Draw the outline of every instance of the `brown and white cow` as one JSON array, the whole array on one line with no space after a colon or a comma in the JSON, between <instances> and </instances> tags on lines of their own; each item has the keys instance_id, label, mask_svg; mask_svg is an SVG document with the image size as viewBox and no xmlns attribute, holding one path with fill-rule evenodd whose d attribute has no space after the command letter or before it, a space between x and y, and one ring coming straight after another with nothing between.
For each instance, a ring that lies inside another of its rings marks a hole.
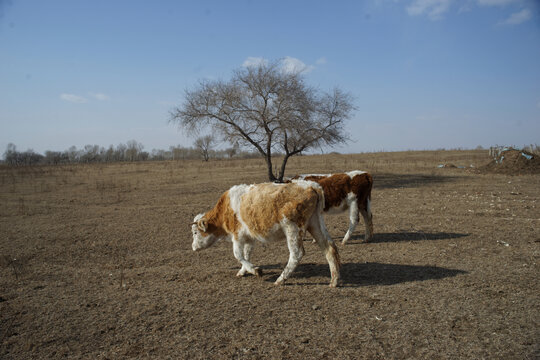
<instances>
[{"instance_id":1,"label":"brown and white cow","mask_svg":"<svg viewBox=\"0 0 540 360\"><path fill-rule=\"evenodd\" d=\"M192 247L194 251L207 248L220 239L232 240L234 257L243 265L236 276L243 276L247 272L258 276L262 273L260 269L252 265L249 260L253 244L257 241L265 242L275 240L286 239L289 250L289 259L287 265L275 283L277 285L283 283L292 273L304 254L303 239L306 230L310 233L323 251L329 264L331 275L330 286L334 287L338 284L340 263L337 249L327 231L322 214L324 203L324 194L322 189L317 183L310 181L298 181L294 183L283 184L269 183L233 186L221 196L214 208L207 212L196 216L192 225L193 240Z\"/></svg>"},{"instance_id":2,"label":"brown and white cow","mask_svg":"<svg viewBox=\"0 0 540 360\"><path fill-rule=\"evenodd\" d=\"M371 193L373 182L372 176L366 172L357 170L345 173L327 174L310 174L298 175L292 178L295 182L295 179L315 181L320 184L323 189L325 196L325 201L324 212L331 213L335 213L342 212L348 209L350 222L348 230L342 241L343 245L349 240L355 228L359 221L359 213L362 214L365 225L365 232L364 241L369 241L373 235L373 227L371 207Z\"/></svg>"}]
</instances>

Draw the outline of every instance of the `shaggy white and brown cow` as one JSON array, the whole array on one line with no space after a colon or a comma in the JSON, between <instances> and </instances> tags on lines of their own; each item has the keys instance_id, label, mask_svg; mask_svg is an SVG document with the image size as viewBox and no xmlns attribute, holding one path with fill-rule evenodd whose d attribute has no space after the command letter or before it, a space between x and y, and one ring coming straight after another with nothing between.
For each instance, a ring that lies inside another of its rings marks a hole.
<instances>
[{"instance_id":1,"label":"shaggy white and brown cow","mask_svg":"<svg viewBox=\"0 0 540 360\"><path fill-rule=\"evenodd\" d=\"M372 176L366 172L357 170L345 173L327 174L310 174L298 175L292 178L293 181L304 180L316 181L323 189L325 196L325 201L324 212L331 213L343 212L349 209L349 228L342 241L344 245L350 238L355 228L359 221L359 213L362 214L365 225L365 234L364 239L367 243L373 236L373 227L371 207L371 193L373 182Z\"/></svg>"},{"instance_id":2,"label":"shaggy white and brown cow","mask_svg":"<svg viewBox=\"0 0 540 360\"><path fill-rule=\"evenodd\" d=\"M193 240L192 247L194 251L207 248L220 239L232 240L234 257L243 265L236 276L244 276L246 272L260 276L262 271L249 262L250 254L255 240L264 242L272 240L286 239L289 250L289 259L285 268L274 284L281 284L291 275L304 254L303 239L306 230L311 234L325 254L330 267L332 288L337 286L339 278L339 256L336 247L327 231L322 214L324 203L324 194L322 189L317 183L310 181L299 181L294 183L282 184L270 183L234 186L223 194L212 210L196 216L192 225Z\"/></svg>"}]
</instances>

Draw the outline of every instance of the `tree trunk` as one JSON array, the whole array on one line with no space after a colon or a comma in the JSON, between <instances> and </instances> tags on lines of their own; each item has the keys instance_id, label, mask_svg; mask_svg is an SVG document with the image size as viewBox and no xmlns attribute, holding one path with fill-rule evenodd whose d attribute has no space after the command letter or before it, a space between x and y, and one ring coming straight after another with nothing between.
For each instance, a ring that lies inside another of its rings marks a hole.
<instances>
[{"instance_id":1,"label":"tree trunk","mask_svg":"<svg viewBox=\"0 0 540 360\"><path fill-rule=\"evenodd\" d=\"M279 174L277 181L281 183L283 182L284 174L287 162L290 155L285 155L282 162Z\"/></svg>"},{"instance_id":2,"label":"tree trunk","mask_svg":"<svg viewBox=\"0 0 540 360\"><path fill-rule=\"evenodd\" d=\"M264 156L267 164L268 174L269 181L273 182L276 181L276 178L273 173L271 156L272 155L268 154Z\"/></svg>"}]
</instances>

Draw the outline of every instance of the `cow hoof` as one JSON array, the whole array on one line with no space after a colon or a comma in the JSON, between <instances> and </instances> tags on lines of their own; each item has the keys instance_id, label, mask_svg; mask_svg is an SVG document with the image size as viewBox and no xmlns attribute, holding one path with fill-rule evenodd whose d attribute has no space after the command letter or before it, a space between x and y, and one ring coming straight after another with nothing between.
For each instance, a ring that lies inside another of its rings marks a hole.
<instances>
[{"instance_id":1,"label":"cow hoof","mask_svg":"<svg viewBox=\"0 0 540 360\"><path fill-rule=\"evenodd\" d=\"M329 287L335 288L339 286L339 279L331 279L331 283L330 281Z\"/></svg>"},{"instance_id":2,"label":"cow hoof","mask_svg":"<svg viewBox=\"0 0 540 360\"><path fill-rule=\"evenodd\" d=\"M245 275L245 271L241 270L239 270L236 275L238 277L244 277Z\"/></svg>"},{"instance_id":3,"label":"cow hoof","mask_svg":"<svg viewBox=\"0 0 540 360\"><path fill-rule=\"evenodd\" d=\"M255 276L260 277L264 274L263 273L261 269L257 267L255 269L254 267L255 275Z\"/></svg>"},{"instance_id":4,"label":"cow hoof","mask_svg":"<svg viewBox=\"0 0 540 360\"><path fill-rule=\"evenodd\" d=\"M280 278L278 278L274 283L275 286L279 286L283 284L284 282L284 280Z\"/></svg>"}]
</instances>

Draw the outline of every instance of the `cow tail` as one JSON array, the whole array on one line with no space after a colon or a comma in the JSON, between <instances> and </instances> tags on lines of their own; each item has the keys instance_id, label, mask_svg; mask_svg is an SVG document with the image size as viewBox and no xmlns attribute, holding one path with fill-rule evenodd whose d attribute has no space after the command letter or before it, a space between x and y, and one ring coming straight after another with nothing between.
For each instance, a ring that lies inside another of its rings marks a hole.
<instances>
[{"instance_id":1,"label":"cow tail","mask_svg":"<svg viewBox=\"0 0 540 360\"><path fill-rule=\"evenodd\" d=\"M371 195L373 184L373 179L371 175L369 174L367 174L367 184L368 182L367 191L366 202L365 207L369 217L371 218L372 217L371 206Z\"/></svg>"},{"instance_id":2,"label":"cow tail","mask_svg":"<svg viewBox=\"0 0 540 360\"><path fill-rule=\"evenodd\" d=\"M319 214L322 214L324 209L325 203L325 199L324 192L321 186L317 183L312 181L311 188L317 195L318 199L317 206L317 210Z\"/></svg>"}]
</instances>

